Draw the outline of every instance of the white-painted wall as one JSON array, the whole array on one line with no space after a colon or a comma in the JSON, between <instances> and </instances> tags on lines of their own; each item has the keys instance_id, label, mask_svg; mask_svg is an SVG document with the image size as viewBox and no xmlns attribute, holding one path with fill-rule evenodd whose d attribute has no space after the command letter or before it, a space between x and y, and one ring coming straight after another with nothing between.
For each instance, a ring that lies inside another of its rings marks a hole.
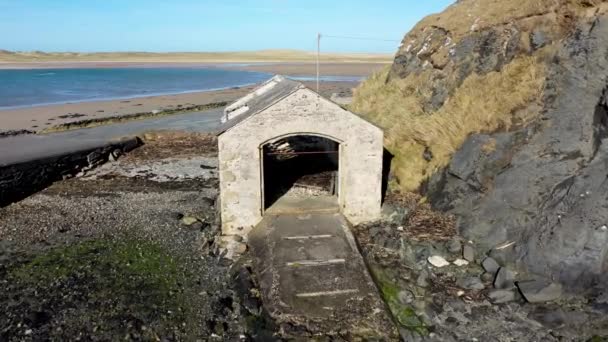
<instances>
[{"instance_id":1,"label":"white-painted wall","mask_svg":"<svg viewBox=\"0 0 608 342\"><path fill-rule=\"evenodd\" d=\"M354 224L375 220L380 217L383 155L383 134L382 130L330 101L307 89L302 88L263 111L246 119L219 136L220 204L223 235L246 235L261 219L262 206L260 152L260 147L267 142L281 136L293 135L299 133L325 136L340 143L340 204L342 213Z\"/></svg>"}]
</instances>

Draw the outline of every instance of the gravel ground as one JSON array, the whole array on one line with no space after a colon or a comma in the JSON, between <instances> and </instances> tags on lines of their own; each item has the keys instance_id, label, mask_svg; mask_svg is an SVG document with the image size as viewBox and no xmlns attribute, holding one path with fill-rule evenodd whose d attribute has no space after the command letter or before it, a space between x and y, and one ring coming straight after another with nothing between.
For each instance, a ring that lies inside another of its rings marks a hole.
<instances>
[{"instance_id":1,"label":"gravel ground","mask_svg":"<svg viewBox=\"0 0 608 342\"><path fill-rule=\"evenodd\" d=\"M220 232L216 219L217 174L214 161L214 140L204 136L168 136L157 133L145 145L131 154L80 177L57 183L37 194L0 210L0 304L4 309L0 314L0 341L85 339L90 340L248 340L266 333L267 327L259 301L252 293L254 283L245 259L236 264L220 256L214 240ZM181 170L184 166L188 167L187 175Z\"/></svg>"}]
</instances>

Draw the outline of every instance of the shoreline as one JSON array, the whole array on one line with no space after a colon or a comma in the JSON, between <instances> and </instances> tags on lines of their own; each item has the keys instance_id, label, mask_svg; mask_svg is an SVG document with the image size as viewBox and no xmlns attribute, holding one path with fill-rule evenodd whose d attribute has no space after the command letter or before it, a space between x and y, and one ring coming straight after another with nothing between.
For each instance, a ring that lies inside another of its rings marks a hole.
<instances>
[{"instance_id":1,"label":"shoreline","mask_svg":"<svg viewBox=\"0 0 608 342\"><path fill-rule=\"evenodd\" d=\"M55 126L88 119L99 119L145 112L163 111L222 102L232 102L248 93L254 88L255 84L246 85L215 90L191 91L169 94L164 94L97 100L72 101L68 103L44 104L0 109L0 130L4 131L17 130L27 130L39 132ZM197 66L261 72L268 73L270 77L275 74L282 74L288 76L305 78L299 81L315 90L316 65L312 63L291 62L271 63L267 62L259 63L226 63L213 65L204 63L145 63L121 62L121 67L129 68L135 65L141 65L152 68L161 66L186 67L192 67ZM346 79L338 81L321 80L320 94L328 98L335 93L351 94L353 89L366 77L385 67L386 63L326 63L321 65L322 76ZM81 67L85 65L98 67L88 62L60 63L63 68L72 66ZM115 63L111 64L103 63L107 67L117 67ZM48 66L52 65L45 62L37 64Z\"/></svg>"},{"instance_id":2,"label":"shoreline","mask_svg":"<svg viewBox=\"0 0 608 342\"><path fill-rule=\"evenodd\" d=\"M247 88L255 86L259 83L245 83L239 85L206 89L185 90L185 91L161 93L154 93L142 95L124 96L77 100L73 100L66 102L61 101L59 102L37 103L37 104L0 107L0 112L4 111L34 108L50 106L75 104L127 100L135 100L145 98L201 93L215 92L233 89ZM321 76L320 81L322 83L332 82L335 83L357 83L364 80L364 78L357 76ZM315 81L315 76L290 76L293 80L304 83ZM268 78L272 78L273 74L268 74Z\"/></svg>"},{"instance_id":3,"label":"shoreline","mask_svg":"<svg viewBox=\"0 0 608 342\"><path fill-rule=\"evenodd\" d=\"M312 61L269 61L216 61L194 62L152 62L144 61L140 62L128 61L82 61L60 62L0 62L0 70L37 70L90 68L94 69L131 68L200 68L229 69L247 71L253 71L283 74L289 76L316 76L316 63ZM349 61L345 62L325 61L321 60L320 66L326 75L337 76L366 76L392 63L390 62Z\"/></svg>"},{"instance_id":4,"label":"shoreline","mask_svg":"<svg viewBox=\"0 0 608 342\"><path fill-rule=\"evenodd\" d=\"M134 100L167 96L171 96L191 94L204 93L218 92L232 89L236 90L242 88L247 88L255 86L258 83L248 83L246 84L238 85L230 87L226 87L206 89L191 90L178 92L160 93L155 93L143 95L125 96L78 100L74 100L66 102L56 102L27 105L0 107L0 114L4 111L27 109L33 109L41 107L68 105L73 105L89 103L97 103L128 100Z\"/></svg>"},{"instance_id":5,"label":"shoreline","mask_svg":"<svg viewBox=\"0 0 608 342\"><path fill-rule=\"evenodd\" d=\"M230 103L252 91L256 85L250 85L241 87L210 91L203 91L184 93L99 101L75 102L60 104L34 106L20 108L0 110L0 131L9 131L26 130L38 133L54 127L84 120L101 120L119 116L125 116L137 113L160 111L178 111L185 107L202 106L214 103L226 102ZM348 93L357 86L359 82L320 82L320 94L328 98L334 93ZM315 82L305 81L301 82L314 90Z\"/></svg>"}]
</instances>

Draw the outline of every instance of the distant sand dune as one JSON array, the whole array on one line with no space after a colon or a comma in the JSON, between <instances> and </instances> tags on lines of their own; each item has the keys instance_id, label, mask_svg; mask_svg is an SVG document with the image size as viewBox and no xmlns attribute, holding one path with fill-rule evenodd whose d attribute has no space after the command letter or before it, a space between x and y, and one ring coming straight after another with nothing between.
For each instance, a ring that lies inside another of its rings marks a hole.
<instances>
[{"instance_id":1,"label":"distant sand dune","mask_svg":"<svg viewBox=\"0 0 608 342\"><path fill-rule=\"evenodd\" d=\"M24 52L14 52L0 49L0 63L29 63L52 62L123 62L146 63L150 62L175 63L219 63L274 62L313 62L317 55L313 52L294 50L270 50L235 52L186 52L164 53L136 52L106 52L92 53L58 52L49 53L40 51ZM359 62L376 63L391 62L394 55L386 54L354 53L322 53L322 60L330 62Z\"/></svg>"}]
</instances>

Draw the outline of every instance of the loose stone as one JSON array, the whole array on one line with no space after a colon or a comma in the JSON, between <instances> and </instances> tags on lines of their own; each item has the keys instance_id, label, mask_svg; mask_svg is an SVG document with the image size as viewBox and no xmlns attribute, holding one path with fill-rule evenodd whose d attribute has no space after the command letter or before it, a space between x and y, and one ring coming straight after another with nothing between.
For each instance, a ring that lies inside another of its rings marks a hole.
<instances>
[{"instance_id":1,"label":"loose stone","mask_svg":"<svg viewBox=\"0 0 608 342\"><path fill-rule=\"evenodd\" d=\"M490 273L484 272L481 276L482 281L487 282L493 282L495 277L495 275Z\"/></svg>"},{"instance_id":2,"label":"loose stone","mask_svg":"<svg viewBox=\"0 0 608 342\"><path fill-rule=\"evenodd\" d=\"M501 267L498 271L494 280L493 286L497 289L505 289L514 287L515 273L505 267Z\"/></svg>"},{"instance_id":3,"label":"loose stone","mask_svg":"<svg viewBox=\"0 0 608 342\"><path fill-rule=\"evenodd\" d=\"M464 266L469 264L470 263L466 260L462 259L458 259L454 261L453 264L460 267L460 266Z\"/></svg>"},{"instance_id":4,"label":"loose stone","mask_svg":"<svg viewBox=\"0 0 608 342\"><path fill-rule=\"evenodd\" d=\"M413 302L415 298L415 296L411 291L407 290L401 290L403 291L399 291L398 296L397 294L398 299L401 304L409 304Z\"/></svg>"},{"instance_id":5,"label":"loose stone","mask_svg":"<svg viewBox=\"0 0 608 342\"><path fill-rule=\"evenodd\" d=\"M497 304L510 302L515 300L516 297L514 292L511 290L494 290L489 292L488 296L491 302Z\"/></svg>"},{"instance_id":6,"label":"loose stone","mask_svg":"<svg viewBox=\"0 0 608 342\"><path fill-rule=\"evenodd\" d=\"M466 289L477 290L481 290L485 288L484 284L481 281L479 277L468 277L457 280L457 284L458 286Z\"/></svg>"},{"instance_id":7,"label":"loose stone","mask_svg":"<svg viewBox=\"0 0 608 342\"><path fill-rule=\"evenodd\" d=\"M189 216L188 216L181 218L181 222L186 225L189 226L199 221L197 218Z\"/></svg>"},{"instance_id":8,"label":"loose stone","mask_svg":"<svg viewBox=\"0 0 608 342\"><path fill-rule=\"evenodd\" d=\"M416 281L417 286L418 286L423 288L428 287L429 283L428 281L429 275L427 271L423 270L424 271L421 271Z\"/></svg>"},{"instance_id":9,"label":"loose stone","mask_svg":"<svg viewBox=\"0 0 608 342\"><path fill-rule=\"evenodd\" d=\"M528 281L518 282L516 284L521 293L526 300L531 303L539 303L552 301L556 300L560 298L562 294L562 288L560 284L554 283L548 280L540 279L537 279Z\"/></svg>"},{"instance_id":10,"label":"loose stone","mask_svg":"<svg viewBox=\"0 0 608 342\"><path fill-rule=\"evenodd\" d=\"M490 257L486 257L482 262L482 266L486 272L493 274L497 272L500 267L500 266L494 259Z\"/></svg>"},{"instance_id":11,"label":"loose stone","mask_svg":"<svg viewBox=\"0 0 608 342\"><path fill-rule=\"evenodd\" d=\"M439 268L444 267L450 265L450 263L442 257L437 255L433 255L435 256L431 256L427 259L430 264L434 266Z\"/></svg>"},{"instance_id":12,"label":"loose stone","mask_svg":"<svg viewBox=\"0 0 608 342\"><path fill-rule=\"evenodd\" d=\"M450 253L460 253L461 251L462 246L460 241L458 239L454 238L453 239L449 241L446 245L446 247Z\"/></svg>"},{"instance_id":13,"label":"loose stone","mask_svg":"<svg viewBox=\"0 0 608 342\"><path fill-rule=\"evenodd\" d=\"M475 257L475 253L473 247L470 245L465 245L463 248L463 258L468 261L471 262L473 262Z\"/></svg>"}]
</instances>

